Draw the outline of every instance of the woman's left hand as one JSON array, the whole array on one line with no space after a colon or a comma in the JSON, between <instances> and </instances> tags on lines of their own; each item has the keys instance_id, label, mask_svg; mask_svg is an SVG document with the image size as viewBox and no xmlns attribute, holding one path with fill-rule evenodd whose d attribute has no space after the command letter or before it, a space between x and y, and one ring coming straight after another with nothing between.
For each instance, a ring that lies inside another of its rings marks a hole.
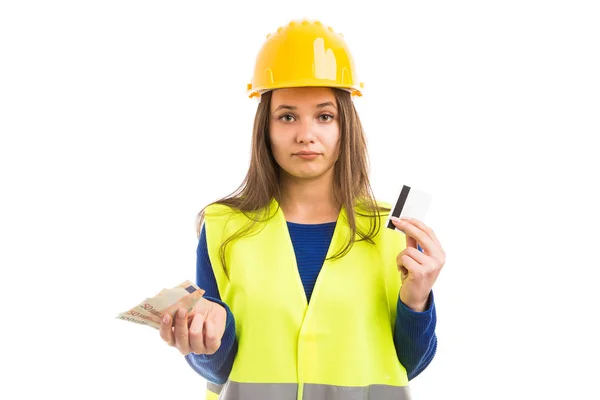
<instances>
[{"instance_id":1,"label":"woman's left hand","mask_svg":"<svg viewBox=\"0 0 600 400\"><path fill-rule=\"evenodd\" d=\"M401 274L402 284L400 292L400 299L405 305L415 311L423 312L426 308L430 292L445 262L446 255L433 230L417 219L399 219L392 217L391 219L395 226L406 234L406 248L397 255L397 266ZM424 252L418 250L417 245L420 245Z\"/></svg>"}]
</instances>

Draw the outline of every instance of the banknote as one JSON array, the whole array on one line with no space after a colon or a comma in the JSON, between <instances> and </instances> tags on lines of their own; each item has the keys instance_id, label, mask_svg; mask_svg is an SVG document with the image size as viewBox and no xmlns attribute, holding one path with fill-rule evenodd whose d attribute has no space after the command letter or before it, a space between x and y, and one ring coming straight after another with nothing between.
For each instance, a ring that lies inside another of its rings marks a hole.
<instances>
[{"instance_id":1,"label":"banknote","mask_svg":"<svg viewBox=\"0 0 600 400\"><path fill-rule=\"evenodd\" d=\"M163 316L167 313L173 317L176 312L181 308L185 308L188 312L190 320L194 315L194 307L197 301L204 295L205 291L194 284L193 282L187 280L170 289L163 289L153 297L147 298L134 307L127 311L120 313L116 318L123 320L143 325L151 326L156 329L160 329L160 322Z\"/></svg>"}]
</instances>

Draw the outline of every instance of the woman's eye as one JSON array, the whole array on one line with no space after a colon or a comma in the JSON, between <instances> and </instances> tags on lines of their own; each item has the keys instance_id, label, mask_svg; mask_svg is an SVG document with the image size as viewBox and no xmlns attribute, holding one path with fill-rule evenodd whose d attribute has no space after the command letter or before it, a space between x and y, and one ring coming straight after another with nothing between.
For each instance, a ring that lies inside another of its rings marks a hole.
<instances>
[{"instance_id":1,"label":"woman's eye","mask_svg":"<svg viewBox=\"0 0 600 400\"><path fill-rule=\"evenodd\" d=\"M279 118L285 122L291 122L295 119L294 118L292 115L287 114L283 115Z\"/></svg>"},{"instance_id":2,"label":"woman's eye","mask_svg":"<svg viewBox=\"0 0 600 400\"><path fill-rule=\"evenodd\" d=\"M334 118L332 115L325 114L318 117L320 118L322 122L328 122Z\"/></svg>"}]
</instances>

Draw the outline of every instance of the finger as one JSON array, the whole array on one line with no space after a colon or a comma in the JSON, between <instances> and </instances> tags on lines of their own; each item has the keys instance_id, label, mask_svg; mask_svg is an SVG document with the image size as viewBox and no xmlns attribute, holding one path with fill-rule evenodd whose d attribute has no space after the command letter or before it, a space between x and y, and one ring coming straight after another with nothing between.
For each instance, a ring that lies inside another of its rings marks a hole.
<instances>
[{"instance_id":1,"label":"finger","mask_svg":"<svg viewBox=\"0 0 600 400\"><path fill-rule=\"evenodd\" d=\"M207 354L213 354L217 351L221 344L221 338L223 333L219 334L219 329L217 323L211 319L206 319L204 326L205 332L204 337Z\"/></svg>"},{"instance_id":2,"label":"finger","mask_svg":"<svg viewBox=\"0 0 600 400\"><path fill-rule=\"evenodd\" d=\"M429 265L431 260L429 256L412 247L408 247L397 255L397 264L399 271L401 271L403 275L407 275L409 271L406 267L404 261L405 257L408 256L415 261L424 268L428 268L427 265Z\"/></svg>"},{"instance_id":3,"label":"finger","mask_svg":"<svg viewBox=\"0 0 600 400\"><path fill-rule=\"evenodd\" d=\"M419 264L421 268L417 271L411 271L419 274L428 274L433 273L438 274L445 262L444 258L438 258L439 254L431 255L426 254L412 248L407 248L399 254L400 261L404 266L404 258L401 256L408 256Z\"/></svg>"},{"instance_id":4,"label":"finger","mask_svg":"<svg viewBox=\"0 0 600 400\"><path fill-rule=\"evenodd\" d=\"M420 265L424 267L428 266L431 262L431 256L429 256L418 250L412 247L408 248L408 247L400 254L407 255L417 262Z\"/></svg>"},{"instance_id":5,"label":"finger","mask_svg":"<svg viewBox=\"0 0 600 400\"><path fill-rule=\"evenodd\" d=\"M201 314L196 314L193 319L190 326L189 340L190 344L190 350L197 354L206 354L206 348L204 342L204 333L203 328L205 320L204 316Z\"/></svg>"},{"instance_id":6,"label":"finger","mask_svg":"<svg viewBox=\"0 0 600 400\"><path fill-rule=\"evenodd\" d=\"M188 333L194 318L196 314L195 314L194 310L193 310L188 313L187 317Z\"/></svg>"},{"instance_id":7,"label":"finger","mask_svg":"<svg viewBox=\"0 0 600 400\"><path fill-rule=\"evenodd\" d=\"M416 260L413 257L414 254L405 254L407 253L401 255L402 261L403 266L408 270L407 275L412 276L418 278L424 276L427 272L427 267L422 265Z\"/></svg>"},{"instance_id":8,"label":"finger","mask_svg":"<svg viewBox=\"0 0 600 400\"><path fill-rule=\"evenodd\" d=\"M408 269L404 266L399 264L398 266L398 270L399 270L401 274L401 278L402 282L404 282L408 276Z\"/></svg>"},{"instance_id":9,"label":"finger","mask_svg":"<svg viewBox=\"0 0 600 400\"><path fill-rule=\"evenodd\" d=\"M404 266L404 261L403 259L408 249L408 246L406 249L398 254L396 262L397 262L397 266L398 270L401 274L401 280L404 282L408 276L409 273L408 269Z\"/></svg>"},{"instance_id":10,"label":"finger","mask_svg":"<svg viewBox=\"0 0 600 400\"><path fill-rule=\"evenodd\" d=\"M433 244L432 240L426 233L406 219L398 219L394 217L392 220L393 224L401 230L407 235L407 245L416 248L416 242L420 243L423 248L424 242L429 242Z\"/></svg>"},{"instance_id":11,"label":"finger","mask_svg":"<svg viewBox=\"0 0 600 400\"><path fill-rule=\"evenodd\" d=\"M222 338L224 334L226 323L227 318L227 314L224 308L218 307L216 311L210 314L207 322L209 327L208 330L208 334L205 338L205 343L209 341L211 346L215 346L215 351L220 347ZM207 326L205 322L205 330Z\"/></svg>"},{"instance_id":12,"label":"finger","mask_svg":"<svg viewBox=\"0 0 600 400\"><path fill-rule=\"evenodd\" d=\"M407 235L407 245L408 243L408 237L414 238L421 246L424 250L430 254L440 250L435 248L440 247L429 237L427 233L422 230L408 220L404 219L398 220L394 219L396 220L392 220L395 225ZM415 248L417 246L410 246Z\"/></svg>"},{"instance_id":13,"label":"finger","mask_svg":"<svg viewBox=\"0 0 600 400\"><path fill-rule=\"evenodd\" d=\"M166 313L161 322L159 330L161 338L170 346L175 346L175 339L172 330L172 321L171 317Z\"/></svg>"},{"instance_id":14,"label":"finger","mask_svg":"<svg viewBox=\"0 0 600 400\"><path fill-rule=\"evenodd\" d=\"M411 223L428 234L429 237L433 240L436 245L434 250L430 252L430 255L440 262L442 264L444 264L446 255L437 237L432 229L419 220L414 218L410 218L407 222Z\"/></svg>"},{"instance_id":15,"label":"finger","mask_svg":"<svg viewBox=\"0 0 600 400\"><path fill-rule=\"evenodd\" d=\"M182 354L187 355L190 351L189 339L187 321L187 311L182 308L177 313L175 319L175 324L174 333L176 344L176 346Z\"/></svg>"},{"instance_id":16,"label":"finger","mask_svg":"<svg viewBox=\"0 0 600 400\"><path fill-rule=\"evenodd\" d=\"M392 223L406 235L406 246L408 247L412 247L416 248L417 246L417 242L415 238L411 237L404 232L403 225L404 225L403 220L401 220L396 217L392 216L391 219Z\"/></svg>"},{"instance_id":17,"label":"finger","mask_svg":"<svg viewBox=\"0 0 600 400\"><path fill-rule=\"evenodd\" d=\"M409 247L413 248L417 248L417 240L414 238L408 235L406 235L406 246Z\"/></svg>"},{"instance_id":18,"label":"finger","mask_svg":"<svg viewBox=\"0 0 600 400\"><path fill-rule=\"evenodd\" d=\"M415 218L410 218L406 221L413 224L422 230L435 242L439 244L441 244L440 243L432 228L428 226L423 222Z\"/></svg>"}]
</instances>

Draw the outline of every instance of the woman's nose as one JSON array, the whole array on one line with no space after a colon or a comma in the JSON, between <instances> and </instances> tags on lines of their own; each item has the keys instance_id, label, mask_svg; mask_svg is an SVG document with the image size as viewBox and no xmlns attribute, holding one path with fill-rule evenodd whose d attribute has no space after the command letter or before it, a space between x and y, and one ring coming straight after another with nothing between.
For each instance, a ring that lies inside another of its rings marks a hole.
<instances>
[{"instance_id":1,"label":"woman's nose","mask_svg":"<svg viewBox=\"0 0 600 400\"><path fill-rule=\"evenodd\" d=\"M311 121L303 120L298 125L297 135L296 133L297 141L300 143L314 142L314 125Z\"/></svg>"}]
</instances>

